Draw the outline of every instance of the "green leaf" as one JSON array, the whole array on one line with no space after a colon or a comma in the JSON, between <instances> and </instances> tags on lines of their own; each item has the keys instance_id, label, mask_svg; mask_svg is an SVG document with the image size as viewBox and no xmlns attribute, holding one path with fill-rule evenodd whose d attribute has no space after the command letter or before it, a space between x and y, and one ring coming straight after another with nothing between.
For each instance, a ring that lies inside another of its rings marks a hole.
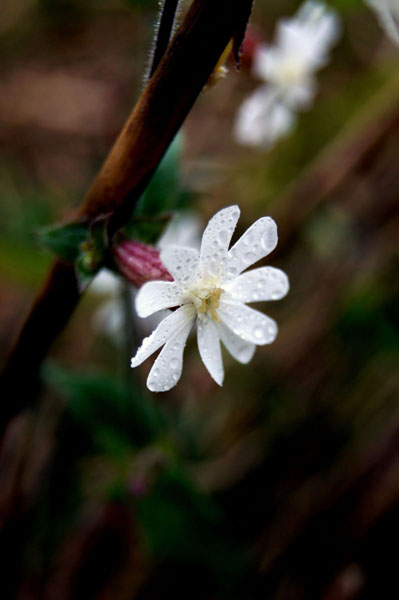
<instances>
[{"instance_id":1,"label":"green leaf","mask_svg":"<svg viewBox=\"0 0 399 600\"><path fill-rule=\"evenodd\" d=\"M149 549L152 555L158 558L176 560L188 564L201 564L220 575L239 576L245 566L245 556L243 549L226 541L220 529L221 511L213 499L196 488L187 476L184 470L176 464L171 466L160 474L150 492L140 500L138 508L139 517Z\"/></svg>"},{"instance_id":2,"label":"green leaf","mask_svg":"<svg viewBox=\"0 0 399 600\"><path fill-rule=\"evenodd\" d=\"M150 396L134 388L133 384L128 387L109 376L94 372L87 374L76 373L52 363L47 362L42 370L42 377L49 386L59 392L67 401L66 409L76 422L81 424L91 438L94 446L107 453L113 448L113 450L143 446L164 434L166 421L161 412Z\"/></svg>"},{"instance_id":3,"label":"green leaf","mask_svg":"<svg viewBox=\"0 0 399 600\"><path fill-rule=\"evenodd\" d=\"M65 260L73 262L78 258L81 246L88 238L88 225L80 223L70 223L66 225L54 226L42 229L39 233L39 241L42 246L53 252Z\"/></svg>"}]
</instances>

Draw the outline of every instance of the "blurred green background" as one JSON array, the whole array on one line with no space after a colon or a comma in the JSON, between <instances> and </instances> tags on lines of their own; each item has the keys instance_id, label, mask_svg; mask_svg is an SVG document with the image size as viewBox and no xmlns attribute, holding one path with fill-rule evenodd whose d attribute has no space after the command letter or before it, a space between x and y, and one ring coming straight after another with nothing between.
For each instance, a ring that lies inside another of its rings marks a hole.
<instances>
[{"instance_id":1,"label":"blurred green background","mask_svg":"<svg viewBox=\"0 0 399 600\"><path fill-rule=\"evenodd\" d=\"M0 458L0 521L4 551L2 597L19 599L154 600L162 598L310 600L381 599L398 597L395 557L389 546L398 523L398 388L397 257L399 177L399 55L363 2L354 0L336 0L330 3L341 13L343 34L328 66L319 73L319 91L313 108L300 115L295 132L268 152L240 147L232 139L232 124L239 104L258 84L244 60L239 73L231 63L228 77L199 98L185 125L178 153L158 174L145 200L152 210L190 205L203 224L223 205L240 204L239 234L261 215L270 215L278 222L280 241L277 250L264 262L286 270L292 289L284 300L261 307L281 326L278 338L272 346L258 349L250 366L239 365L225 354L226 384L218 389L201 363L194 338L188 343L182 380L170 393L155 395L144 389L149 363L131 373L127 362L145 331L137 322L133 340L116 340L95 316L106 300L116 302L113 288L100 292L89 291L43 367L44 394L38 407L17 417L9 427ZM2 0L0 26L0 356L4 359L52 259L36 242L40 228L61 220L78 205L144 85L158 9L156 0ZM277 19L293 13L300 3L289 0L256 0L250 35L270 42Z\"/></svg>"}]
</instances>

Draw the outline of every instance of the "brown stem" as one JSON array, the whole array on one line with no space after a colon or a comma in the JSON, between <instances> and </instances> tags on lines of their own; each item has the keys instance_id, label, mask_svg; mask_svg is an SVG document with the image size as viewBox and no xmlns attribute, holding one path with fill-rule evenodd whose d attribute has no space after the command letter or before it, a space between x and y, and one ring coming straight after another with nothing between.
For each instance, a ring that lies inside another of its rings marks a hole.
<instances>
[{"instance_id":1,"label":"brown stem","mask_svg":"<svg viewBox=\"0 0 399 600\"><path fill-rule=\"evenodd\" d=\"M93 182L81 207L76 214L77 218L87 222L101 218L109 218L109 228L111 234L124 225L131 215L139 198L167 149L201 91L228 42L242 27L242 20L247 18L251 0L193 0L182 24L175 35L108 156L100 172ZM11 418L23 408L32 404L34 399L32 391L35 386L38 369L50 346L67 322L74 310L80 297L73 267L57 260L52 267L48 278L36 299L13 349L3 372L1 382L0 435Z\"/></svg>"}]
</instances>

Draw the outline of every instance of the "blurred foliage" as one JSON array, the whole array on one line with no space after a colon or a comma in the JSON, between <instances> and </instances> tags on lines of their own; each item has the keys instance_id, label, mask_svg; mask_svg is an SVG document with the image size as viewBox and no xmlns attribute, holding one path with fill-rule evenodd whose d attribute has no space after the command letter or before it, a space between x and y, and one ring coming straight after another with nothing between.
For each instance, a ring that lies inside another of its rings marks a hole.
<instances>
[{"instance_id":1,"label":"blurred foliage","mask_svg":"<svg viewBox=\"0 0 399 600\"><path fill-rule=\"evenodd\" d=\"M125 234L131 239L137 239L146 243L155 243L163 231L173 211L186 209L193 200L193 195L187 187L183 186L180 173L181 169L182 148L184 144L183 134L179 133L172 143L154 174L149 184L140 198L131 221L124 228Z\"/></svg>"},{"instance_id":2,"label":"blurred foliage","mask_svg":"<svg viewBox=\"0 0 399 600\"><path fill-rule=\"evenodd\" d=\"M182 187L180 173L180 167L182 152L182 137L180 133L176 137L166 153L149 184L140 199L135 212L138 215L155 216L174 209L184 208L184 203L185 195Z\"/></svg>"},{"instance_id":3,"label":"blurred foliage","mask_svg":"<svg viewBox=\"0 0 399 600\"><path fill-rule=\"evenodd\" d=\"M75 374L50 364L45 367L44 376L48 384L68 398L67 411L82 430L82 434L91 437L92 443L97 451L114 449L112 445L107 448L101 445L114 437L122 441L115 444L115 448L138 447L148 444L159 436L165 427L165 417L150 395L139 390L132 383L128 386L102 374Z\"/></svg>"},{"instance_id":4,"label":"blurred foliage","mask_svg":"<svg viewBox=\"0 0 399 600\"><path fill-rule=\"evenodd\" d=\"M178 560L194 564L198 561L223 576L238 577L245 564L243 551L229 545L220 534L220 510L210 497L200 492L188 475L179 455L175 437L180 428L154 401L150 394L143 392L132 384L125 386L102 374L78 374L62 369L54 364L48 364L42 373L49 386L60 394L67 403L58 434L57 451L61 456L66 454L71 438L75 444L73 463L79 458L81 477L87 477L86 470L91 468L90 457L100 456L108 465L108 471L98 470L96 485L101 491L101 477L105 486L102 490L103 501L121 502L137 510L137 517L143 532L143 548L158 559ZM65 510L60 520L70 522L72 509L76 511L77 503L71 505L68 492L65 501L59 502L57 510ZM80 483L81 503L84 484ZM72 487L76 492L76 480ZM48 486L54 485L50 478ZM52 519L48 513L45 518Z\"/></svg>"}]
</instances>

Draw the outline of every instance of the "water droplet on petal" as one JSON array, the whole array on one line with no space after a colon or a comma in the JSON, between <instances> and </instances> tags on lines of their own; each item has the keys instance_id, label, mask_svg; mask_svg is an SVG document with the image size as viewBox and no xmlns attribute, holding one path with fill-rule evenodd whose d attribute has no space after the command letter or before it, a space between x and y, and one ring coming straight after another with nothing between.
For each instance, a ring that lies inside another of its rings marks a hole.
<instances>
[{"instance_id":1,"label":"water droplet on petal","mask_svg":"<svg viewBox=\"0 0 399 600\"><path fill-rule=\"evenodd\" d=\"M260 341L264 339L265 338L265 334L264 327L259 325L258 325L254 328L253 333L255 338Z\"/></svg>"},{"instance_id":2,"label":"water droplet on petal","mask_svg":"<svg viewBox=\"0 0 399 600\"><path fill-rule=\"evenodd\" d=\"M247 252L244 254L244 258L246 262L250 263L255 261L256 259L256 257L254 253L252 252Z\"/></svg>"},{"instance_id":3,"label":"water droplet on petal","mask_svg":"<svg viewBox=\"0 0 399 600\"><path fill-rule=\"evenodd\" d=\"M238 268L234 266L230 266L228 269L228 275L230 276L234 276L238 274Z\"/></svg>"},{"instance_id":4,"label":"water droplet on petal","mask_svg":"<svg viewBox=\"0 0 399 600\"><path fill-rule=\"evenodd\" d=\"M216 260L214 259L213 259L209 262L208 267L208 271L211 276L216 276L218 273L218 265Z\"/></svg>"},{"instance_id":5,"label":"water droplet on petal","mask_svg":"<svg viewBox=\"0 0 399 600\"><path fill-rule=\"evenodd\" d=\"M170 362L169 367L170 365L170 369L174 370L178 368L179 364L179 360L177 358L173 358Z\"/></svg>"},{"instance_id":6,"label":"water droplet on petal","mask_svg":"<svg viewBox=\"0 0 399 600\"><path fill-rule=\"evenodd\" d=\"M266 251L270 251L274 248L275 244L275 233L273 228L271 227L267 227L262 236L261 240L261 244L264 250Z\"/></svg>"},{"instance_id":7,"label":"water droplet on petal","mask_svg":"<svg viewBox=\"0 0 399 600\"><path fill-rule=\"evenodd\" d=\"M252 246L252 245L254 241L254 233L247 233L244 238L243 241L246 246Z\"/></svg>"},{"instance_id":8,"label":"water droplet on petal","mask_svg":"<svg viewBox=\"0 0 399 600\"><path fill-rule=\"evenodd\" d=\"M223 230L220 230L218 234L218 239L221 244L225 244L228 240L228 235L227 231Z\"/></svg>"}]
</instances>

